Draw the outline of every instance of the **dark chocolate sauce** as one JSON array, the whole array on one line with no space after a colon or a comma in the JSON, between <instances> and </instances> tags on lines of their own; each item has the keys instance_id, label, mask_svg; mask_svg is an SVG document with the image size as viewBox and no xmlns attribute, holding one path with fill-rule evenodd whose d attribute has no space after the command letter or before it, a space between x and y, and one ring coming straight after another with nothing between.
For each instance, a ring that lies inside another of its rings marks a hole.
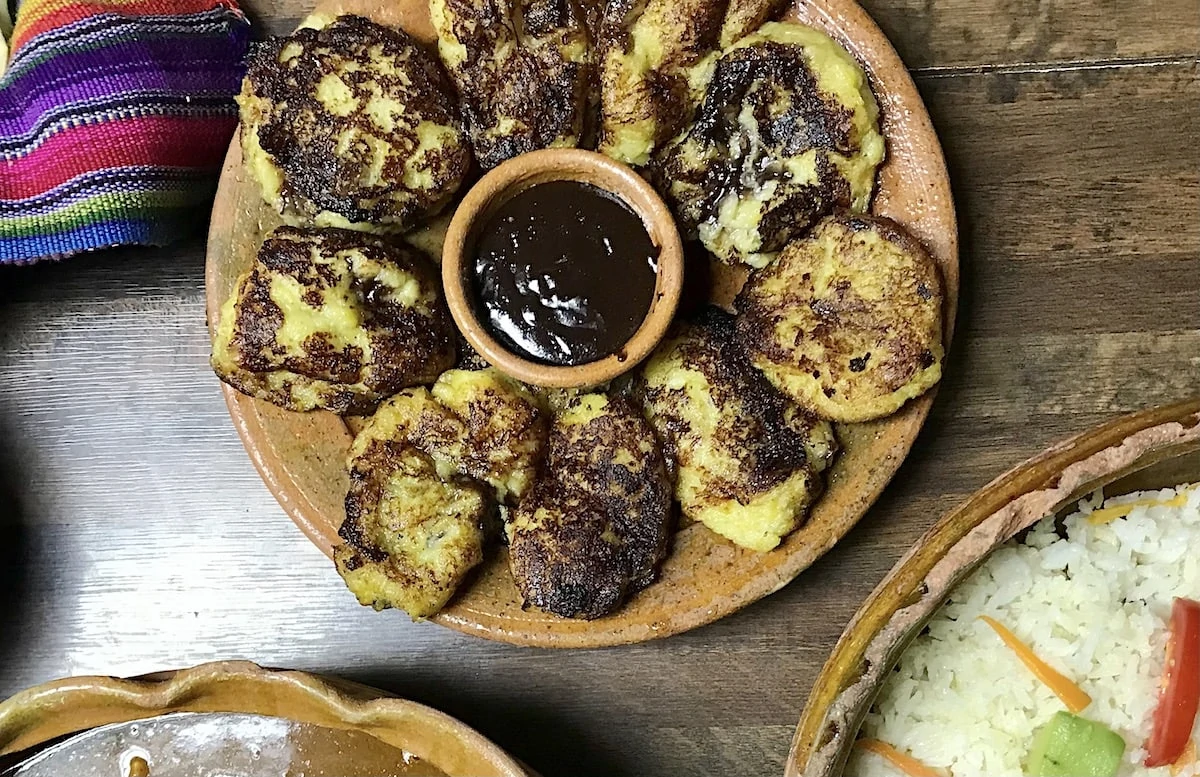
<instances>
[{"instance_id":1,"label":"dark chocolate sauce","mask_svg":"<svg viewBox=\"0 0 1200 777\"><path fill-rule=\"evenodd\" d=\"M496 338L519 355L552 365L579 365L617 353L635 333L649 309L655 292L659 249L653 243L638 215L617 197L589 184L571 181L556 181L533 186L504 203L477 231L472 283L478 316Z\"/></svg>"}]
</instances>

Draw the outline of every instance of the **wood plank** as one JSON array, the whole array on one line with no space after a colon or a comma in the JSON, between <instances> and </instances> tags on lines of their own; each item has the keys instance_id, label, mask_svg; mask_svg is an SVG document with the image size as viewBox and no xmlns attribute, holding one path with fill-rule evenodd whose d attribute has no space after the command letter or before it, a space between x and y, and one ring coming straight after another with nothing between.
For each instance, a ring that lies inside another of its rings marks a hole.
<instances>
[{"instance_id":1,"label":"wood plank","mask_svg":"<svg viewBox=\"0 0 1200 777\"><path fill-rule=\"evenodd\" d=\"M921 77L920 83L947 148L964 228L964 307L947 374L931 419L893 485L857 529L794 584L729 619L667 641L611 650L563 653L508 648L357 606L330 566L287 520L256 475L231 427L207 359L202 283L203 247L198 238L168 251L127 249L34 268L0 268L0 588L0 695L67 673L131 674L231 657L338 674L424 701L462 718L547 775L778 775L804 696L847 619L885 571L938 516L1004 470L1051 442L1124 412L1183 398L1200 388L1200 308L1194 296L1200 271L1200 144L1194 143L1200 88L1192 65Z\"/></svg>"},{"instance_id":2,"label":"wood plank","mask_svg":"<svg viewBox=\"0 0 1200 777\"><path fill-rule=\"evenodd\" d=\"M1133 0L1124 3L1101 0L863 0L862 5L873 15L911 68L961 68L1079 62L1194 57L1200 49L1200 4L1195 0Z\"/></svg>"},{"instance_id":3,"label":"wood plank","mask_svg":"<svg viewBox=\"0 0 1200 777\"><path fill-rule=\"evenodd\" d=\"M1200 4L1195 0L1131 0L1123 3L1100 0L866 0L862 3L888 35L910 68L961 68L1039 63L1193 57L1200 51ZM264 34L287 34L313 7L313 0L256 0L245 3L246 10Z\"/></svg>"}]
</instances>

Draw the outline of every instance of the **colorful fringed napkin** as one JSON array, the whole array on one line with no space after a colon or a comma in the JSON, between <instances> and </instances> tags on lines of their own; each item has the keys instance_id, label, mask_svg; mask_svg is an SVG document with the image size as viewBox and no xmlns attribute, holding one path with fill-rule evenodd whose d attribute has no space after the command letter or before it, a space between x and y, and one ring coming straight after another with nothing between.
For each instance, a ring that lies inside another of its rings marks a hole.
<instances>
[{"instance_id":1,"label":"colorful fringed napkin","mask_svg":"<svg viewBox=\"0 0 1200 777\"><path fill-rule=\"evenodd\" d=\"M195 228L211 198L218 170L237 121L233 96L241 85L250 27L233 0L27 0L19 6L9 47L10 53L0 89L0 263L27 263L120 244L165 244Z\"/></svg>"}]
</instances>

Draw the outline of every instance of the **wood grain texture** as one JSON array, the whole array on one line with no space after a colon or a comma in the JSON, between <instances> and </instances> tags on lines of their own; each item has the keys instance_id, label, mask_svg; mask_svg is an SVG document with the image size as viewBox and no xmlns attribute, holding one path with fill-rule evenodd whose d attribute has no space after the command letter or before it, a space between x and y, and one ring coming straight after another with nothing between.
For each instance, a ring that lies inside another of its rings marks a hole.
<instances>
[{"instance_id":1,"label":"wood grain texture","mask_svg":"<svg viewBox=\"0 0 1200 777\"><path fill-rule=\"evenodd\" d=\"M922 54L919 34L901 31L902 19L878 12L911 64L955 67L917 75L950 161L962 229L963 303L946 380L913 453L876 506L837 548L782 591L714 625L664 641L595 652L546 652L494 644L357 607L325 560L280 511L255 474L231 427L215 378L207 371L202 282L203 247L197 237L167 250L122 250L43 267L0 270L0 627L0 694L72 672L138 673L226 657L335 673L424 701L461 718L547 776L780 775L802 703L822 662L855 609L909 544L956 502L1051 442L1121 413L1200 394L1200 81L1194 61L1140 66L1009 68L1027 56L1002 57L979 43L950 58L943 43ZM1185 48L1200 12L1198 3L1081 1L1053 4L1083 19L1055 57L1105 57L1099 26L1118 31L1119 47L1144 46L1171 58ZM979 41L1003 40L1008 26L990 19L991 1L930 2L940 15L925 39L951 41L953 26L980 25ZM283 29L300 9L284 4L258 13ZM1170 5L1187 14L1148 29L1153 9ZM989 66L983 73L956 69L966 61Z\"/></svg>"},{"instance_id":2,"label":"wood grain texture","mask_svg":"<svg viewBox=\"0 0 1200 777\"><path fill-rule=\"evenodd\" d=\"M860 4L876 19L909 66L920 70L979 68L1133 60L1182 60L1195 57L1200 48L1200 6L1193 0L956 0L865 0ZM287 34L310 12L314 0L277 0L271 4L246 2L251 17L263 34Z\"/></svg>"},{"instance_id":3,"label":"wood grain texture","mask_svg":"<svg viewBox=\"0 0 1200 777\"><path fill-rule=\"evenodd\" d=\"M1200 48L1200 13L1195 0L1131 0L1125 3L1102 0L866 0L861 3L887 32L910 67L926 70L954 68L995 68L1009 66L1038 66L1050 63L1083 63L1099 61L1152 60L1194 57Z\"/></svg>"}]
</instances>

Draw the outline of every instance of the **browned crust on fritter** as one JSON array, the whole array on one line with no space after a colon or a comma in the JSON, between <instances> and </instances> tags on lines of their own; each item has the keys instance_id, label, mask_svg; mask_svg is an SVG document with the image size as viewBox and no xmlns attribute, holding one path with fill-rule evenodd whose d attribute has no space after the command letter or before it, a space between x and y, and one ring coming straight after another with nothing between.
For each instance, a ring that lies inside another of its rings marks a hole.
<instances>
[{"instance_id":1,"label":"browned crust on fritter","mask_svg":"<svg viewBox=\"0 0 1200 777\"><path fill-rule=\"evenodd\" d=\"M661 42L669 54L658 68L647 74L646 87L631 95L618 88L618 74L605 69L602 73L601 113L603 126L610 123L628 124L644 120L653 120L653 146L657 147L676 136L692 118L695 108L687 80L687 71L718 46L727 4L710 0L610 0L604 11L597 47L597 60L602 68L609 51L628 52L631 46L630 29L641 20L649 3L667 3L669 23L683 34L676 38L668 37Z\"/></svg>"},{"instance_id":2,"label":"browned crust on fritter","mask_svg":"<svg viewBox=\"0 0 1200 777\"><path fill-rule=\"evenodd\" d=\"M853 112L832 99L824 98L801 46L765 41L729 51L718 60L707 92L694 121L680 141L664 149L654 163L653 173L661 191L668 192L685 233L694 237L699 224L715 219L722 200L730 193L747 191L775 180L780 185L763 214L758 230L763 240L758 252L776 252L827 213L852 206L851 187L825 154L817 154L818 183L806 184L794 183L778 161L813 148L849 156L860 151L853 132ZM758 127L757 142L735 141L744 131L737 118L745 106L750 105ZM787 94L786 110L778 110L778 95ZM695 167L686 156L706 161Z\"/></svg>"},{"instance_id":3,"label":"browned crust on fritter","mask_svg":"<svg viewBox=\"0 0 1200 777\"><path fill-rule=\"evenodd\" d=\"M230 352L239 370L217 370L221 379L238 390L286 408L296 407L291 387L298 382L317 381L330 383L320 408L343 414L370 413L383 399L409 386L431 382L454 362L453 323L440 293L428 315L384 298L375 280L354 276L351 288L361 304L362 328L368 333L373 353L370 362L364 362L362 349L352 346L337 350L323 333L313 333L304 342L306 354L300 358L281 347L276 338L285 314L270 296L271 277L287 274L305 287L305 300L319 305L321 292L338 282L332 267L311 262L310 251L315 249L330 255L343 250L356 250L369 259L417 276L423 289L441 288L436 268L424 255L408 246L348 230L279 227L263 243L250 270L239 286ZM273 388L264 380L264 373L291 373L290 382Z\"/></svg>"},{"instance_id":4,"label":"browned crust on fritter","mask_svg":"<svg viewBox=\"0 0 1200 777\"><path fill-rule=\"evenodd\" d=\"M720 44L722 48L734 44L741 38L756 31L762 24L779 16L789 4L789 0L729 0L722 27Z\"/></svg>"},{"instance_id":5,"label":"browned crust on fritter","mask_svg":"<svg viewBox=\"0 0 1200 777\"><path fill-rule=\"evenodd\" d=\"M772 489L809 464L807 456L808 431L816 421L805 415L781 394L751 365L734 339L734 317L717 308L709 306L692 322L680 324L672 336L680 338L678 347L685 366L700 372L708 379L712 403L724 412L734 408L738 422L723 426L714 443L739 462L736 477L709 480L704 489L712 501L732 500L748 505L756 496ZM655 429L671 458L688 455L676 446L692 429L684 411L687 399L684 390L649 385L640 377L634 392L644 406L653 410ZM821 482L814 472L812 480L815 489L819 489Z\"/></svg>"},{"instance_id":6,"label":"browned crust on fritter","mask_svg":"<svg viewBox=\"0 0 1200 777\"><path fill-rule=\"evenodd\" d=\"M584 24L591 42L595 43L600 40L603 19L610 0L579 0L578 4L582 12Z\"/></svg>"},{"instance_id":7,"label":"browned crust on fritter","mask_svg":"<svg viewBox=\"0 0 1200 777\"><path fill-rule=\"evenodd\" d=\"M601 93L602 89L601 68L602 58L601 39L604 16L609 0L578 0L588 40L588 69L585 87L585 102L582 130L578 147L592 149L597 147L601 130Z\"/></svg>"},{"instance_id":8,"label":"browned crust on fritter","mask_svg":"<svg viewBox=\"0 0 1200 777\"><path fill-rule=\"evenodd\" d=\"M488 389L477 396L470 404L467 413L459 416L465 429L460 465L463 472L481 480L493 479L523 464L526 454L523 447L531 440L546 441L550 425L548 413L534 403L502 396L496 390ZM541 464L536 460L545 442L538 445L539 453L530 469L535 471Z\"/></svg>"},{"instance_id":9,"label":"browned crust on fritter","mask_svg":"<svg viewBox=\"0 0 1200 777\"><path fill-rule=\"evenodd\" d=\"M363 453L350 463L350 486L344 502L346 516L338 531L338 535L354 551L344 562L346 569L352 572L367 563L379 563L387 560L387 554L371 541L366 524L375 508L380 502L389 475L401 470L411 458L420 454L405 440L374 440ZM434 472L431 461L428 465L429 473Z\"/></svg>"},{"instance_id":10,"label":"browned crust on fritter","mask_svg":"<svg viewBox=\"0 0 1200 777\"><path fill-rule=\"evenodd\" d=\"M371 155L364 145L340 153L337 148L340 133L354 126L364 134L383 138L401 156L420 146L413 124L399 120L391 133L381 129L359 110L341 118L331 115L315 96L317 84L334 69L334 61L355 61L365 66L358 72L341 71L337 73L362 100L370 94L363 89L366 82L378 82L385 93L405 94L407 113L444 126L461 126L451 86L435 56L402 30L384 27L359 16L343 15L322 29L301 28L291 35L270 39L256 46L249 59L246 86L253 95L268 101L263 123L258 128L258 142L284 174L283 196L286 207L311 217L322 211L337 213L352 222L386 224L406 228L441 208L461 183L470 166L470 151L465 144L446 146L430 155L428 168L434 179L428 187L414 189L405 184L402 169L385 169L380 184L368 187L359 183ZM373 47L408 64L401 73L384 74L370 68ZM305 52L292 60L295 66L285 67L278 62L281 51L290 44L302 45Z\"/></svg>"},{"instance_id":11,"label":"browned crust on fritter","mask_svg":"<svg viewBox=\"0 0 1200 777\"><path fill-rule=\"evenodd\" d=\"M864 399L875 400L878 394L898 391L942 357L941 341L943 290L939 268L924 246L898 223L880 216L858 214L829 217L818 224L805 238L790 245L773 265L752 275L736 299L738 341L756 363L761 361L810 374L823 385L826 399L838 399L834 385L852 381L870 365L881 384L874 395L864 391ZM899 248L906 258L905 266L889 278L893 285L888 297L874 303L860 296L849 279L838 280L827 295L818 297L810 281L813 269L803 248L815 242L835 239L835 246L818 252L842 264L841 273L868 273L874 269L850 242L856 233L870 231ZM782 343L774 334L776 326L786 315L802 314L808 327L797 333L795 343ZM770 278L782 276L794 279L783 298L766 294L761 287ZM834 421L860 421L867 417L837 417L800 396L793 397L797 402ZM819 363L800 352L805 340L815 341L825 356ZM866 346L861 352L845 352L850 337Z\"/></svg>"},{"instance_id":12,"label":"browned crust on fritter","mask_svg":"<svg viewBox=\"0 0 1200 777\"><path fill-rule=\"evenodd\" d=\"M887 217L873 214L841 214L830 221L843 225L853 232L873 231L897 246L907 254L917 258L917 262L922 265L929 265L938 276L938 294L940 298L940 273L935 262L924 245L911 233L897 222Z\"/></svg>"},{"instance_id":13,"label":"browned crust on fritter","mask_svg":"<svg viewBox=\"0 0 1200 777\"><path fill-rule=\"evenodd\" d=\"M453 368L471 371L479 371L487 368L491 365L483 358L465 338L457 327L455 327L455 338L458 357Z\"/></svg>"},{"instance_id":14,"label":"browned crust on fritter","mask_svg":"<svg viewBox=\"0 0 1200 777\"><path fill-rule=\"evenodd\" d=\"M347 571L353 571L368 563L382 563L388 561L388 554L377 546L370 537L369 523L376 518L372 515L381 502L388 479L398 473L438 480L432 460L413 446L406 438L389 440L373 440L363 452L352 460L349 473L350 485L344 504L346 516L337 533L346 545L339 549L338 563ZM420 581L412 577L415 571L413 566L396 564L389 567L389 573L397 583L412 587L416 585L444 585L444 581L436 579L430 574ZM490 498L479 484L466 477L452 480L454 487L478 493L482 504L491 506ZM422 427L419 434L436 435L439 430ZM422 420L437 424L431 416ZM481 527L486 515L480 515ZM416 531L417 527L409 527L408 531ZM482 560L478 557L470 566Z\"/></svg>"},{"instance_id":15,"label":"browned crust on fritter","mask_svg":"<svg viewBox=\"0 0 1200 777\"><path fill-rule=\"evenodd\" d=\"M613 396L606 413L582 425L555 425L551 432L546 473L529 496L518 505L510 529L510 560L518 587L527 603L565 617L593 619L613 612L627 596L651 583L667 550L672 513L670 483L661 451L653 441L653 432L632 402ZM533 521L540 510L552 517L532 528L516 528ZM617 460L622 454L632 456L632 466Z\"/></svg>"},{"instance_id":16,"label":"browned crust on fritter","mask_svg":"<svg viewBox=\"0 0 1200 777\"><path fill-rule=\"evenodd\" d=\"M458 89L477 160L487 169L520 154L554 145L572 137L576 143L583 133L591 73L589 61L574 62L562 57L561 47L575 40L586 48L588 36L584 10L576 0L445 0L455 38L467 50L464 64L447 68ZM516 120L521 126L501 135L494 132L504 119ZM505 43L503 54L499 51L501 41Z\"/></svg>"}]
</instances>

